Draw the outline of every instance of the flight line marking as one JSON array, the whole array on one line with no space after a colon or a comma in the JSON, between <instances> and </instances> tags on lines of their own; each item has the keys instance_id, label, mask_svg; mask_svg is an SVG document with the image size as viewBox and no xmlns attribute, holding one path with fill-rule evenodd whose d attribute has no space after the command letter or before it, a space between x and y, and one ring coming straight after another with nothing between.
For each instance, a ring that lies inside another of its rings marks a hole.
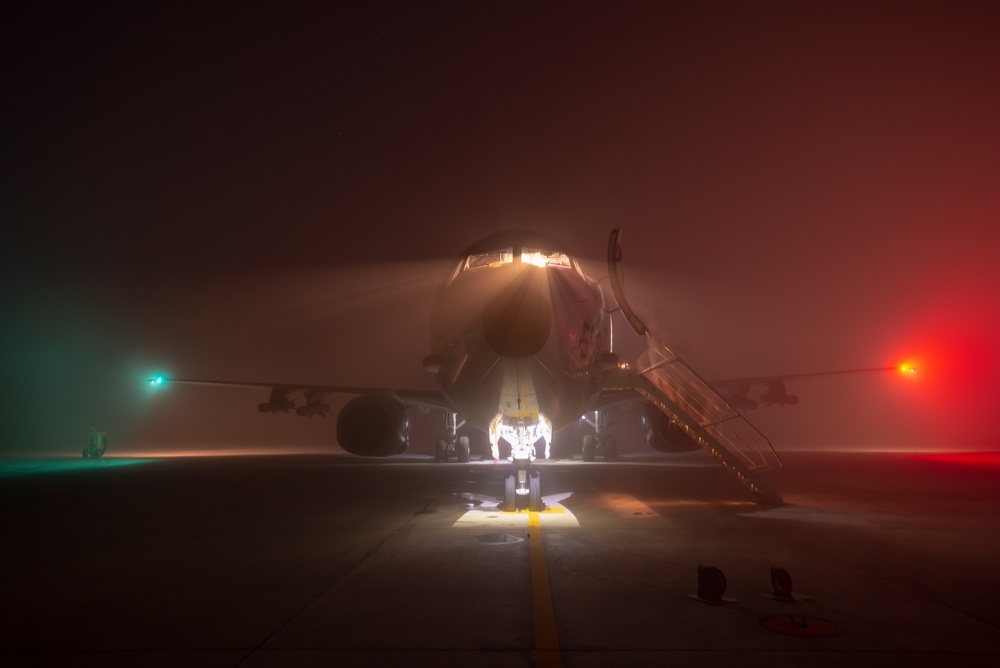
<instances>
[{"instance_id":1,"label":"flight line marking","mask_svg":"<svg viewBox=\"0 0 1000 668\"><path fill-rule=\"evenodd\" d=\"M541 534L541 525L538 512L531 511L528 515L533 607L535 630L535 641L536 667L541 668L559 668L562 664L550 587Z\"/></svg>"}]
</instances>

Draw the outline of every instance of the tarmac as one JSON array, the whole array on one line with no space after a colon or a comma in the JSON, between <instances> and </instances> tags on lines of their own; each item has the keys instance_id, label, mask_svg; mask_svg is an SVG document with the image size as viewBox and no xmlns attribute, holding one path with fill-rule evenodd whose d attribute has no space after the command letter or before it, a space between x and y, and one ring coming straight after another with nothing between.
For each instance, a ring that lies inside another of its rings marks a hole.
<instances>
[{"instance_id":1,"label":"tarmac","mask_svg":"<svg viewBox=\"0 0 1000 668\"><path fill-rule=\"evenodd\" d=\"M376 461L338 455L130 457L0 460L0 520L4 535L0 552L0 664L7 666L520 666L871 666L902 662L907 666L1000 666L1000 521L1000 455L929 455L873 453L782 453L785 467L760 475L786 502L772 507L756 504L739 482L706 454L632 456L615 463L568 460L540 463L545 512L499 512L503 467L488 461L440 464L423 455ZM698 570L701 565L719 567L727 580L722 603L698 599ZM770 568L783 567L792 577L792 601L775 597Z\"/></svg>"}]
</instances>

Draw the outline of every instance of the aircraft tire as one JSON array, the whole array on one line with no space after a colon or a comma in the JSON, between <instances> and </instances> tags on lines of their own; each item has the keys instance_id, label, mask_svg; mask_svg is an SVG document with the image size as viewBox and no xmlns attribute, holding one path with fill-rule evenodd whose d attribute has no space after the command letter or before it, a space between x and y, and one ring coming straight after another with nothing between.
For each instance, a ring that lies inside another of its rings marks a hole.
<instances>
[{"instance_id":1,"label":"aircraft tire","mask_svg":"<svg viewBox=\"0 0 1000 668\"><path fill-rule=\"evenodd\" d=\"M615 435L608 435L604 437L604 443L605 461L610 462L614 462L618 460L617 442Z\"/></svg>"},{"instance_id":2,"label":"aircraft tire","mask_svg":"<svg viewBox=\"0 0 1000 668\"><path fill-rule=\"evenodd\" d=\"M470 460L470 444L468 436L461 436L457 438L456 449L457 460L462 463L468 463Z\"/></svg>"},{"instance_id":3,"label":"aircraft tire","mask_svg":"<svg viewBox=\"0 0 1000 668\"><path fill-rule=\"evenodd\" d=\"M85 448L82 450L82 454L83 458L88 458L90 455L89 449Z\"/></svg>"},{"instance_id":4,"label":"aircraft tire","mask_svg":"<svg viewBox=\"0 0 1000 668\"><path fill-rule=\"evenodd\" d=\"M593 462L595 457L595 437L590 434L583 435L582 456L583 461L588 462Z\"/></svg>"},{"instance_id":5,"label":"aircraft tire","mask_svg":"<svg viewBox=\"0 0 1000 668\"><path fill-rule=\"evenodd\" d=\"M541 498L540 483L540 473L537 471L532 471L529 475L529 492L528 511L537 512L543 510L544 506Z\"/></svg>"},{"instance_id":6,"label":"aircraft tire","mask_svg":"<svg viewBox=\"0 0 1000 668\"><path fill-rule=\"evenodd\" d=\"M516 477L514 473L506 473L504 480L504 496L502 510L508 512L512 512L516 511L516 494L515 490L516 484Z\"/></svg>"},{"instance_id":7,"label":"aircraft tire","mask_svg":"<svg viewBox=\"0 0 1000 668\"><path fill-rule=\"evenodd\" d=\"M448 460L448 442L443 438L439 438L436 442L435 455L436 461L440 463L447 462Z\"/></svg>"}]
</instances>

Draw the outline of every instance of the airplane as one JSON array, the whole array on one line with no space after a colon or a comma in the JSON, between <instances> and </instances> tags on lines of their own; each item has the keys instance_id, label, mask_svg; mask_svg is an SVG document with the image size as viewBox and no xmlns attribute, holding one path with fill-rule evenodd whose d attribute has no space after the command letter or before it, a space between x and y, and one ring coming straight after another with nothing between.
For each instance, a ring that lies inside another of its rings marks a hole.
<instances>
[{"instance_id":1,"label":"airplane","mask_svg":"<svg viewBox=\"0 0 1000 668\"><path fill-rule=\"evenodd\" d=\"M605 411L612 405L639 400L643 403L642 420L648 445L662 453L705 449L740 479L761 503L781 504L780 497L753 478L756 471L781 465L769 442L727 400L666 347L652 342L634 367L612 352L612 313L620 311L637 334L649 337L649 330L625 299L621 265L620 228L614 228L609 238L607 260L610 292L555 241L537 232L519 230L494 233L469 246L450 268L437 289L430 314L430 352L422 361L424 369L436 377L438 391L166 378L161 375L149 380L154 385L170 383L269 388L269 400L258 405L258 411L309 416L330 414L329 394L356 394L339 412L336 429L338 443L349 453L375 458L401 454L409 447L409 406L438 410L444 413L444 429L434 448L437 461L470 461L470 440L458 431L466 425L487 433L494 460L499 462L502 445L507 463L502 510L542 510L540 474L533 462L550 457L553 435L579 421L594 429L581 437L582 460L617 460L617 439L608 432Z\"/></svg>"}]
</instances>

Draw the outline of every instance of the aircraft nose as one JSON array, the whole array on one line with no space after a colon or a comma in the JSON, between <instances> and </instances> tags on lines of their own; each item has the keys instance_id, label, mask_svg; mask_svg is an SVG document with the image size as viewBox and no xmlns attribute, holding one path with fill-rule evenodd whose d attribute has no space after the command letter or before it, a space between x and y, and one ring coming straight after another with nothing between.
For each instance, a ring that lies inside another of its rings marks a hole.
<instances>
[{"instance_id":1,"label":"aircraft nose","mask_svg":"<svg viewBox=\"0 0 1000 668\"><path fill-rule=\"evenodd\" d=\"M545 295L533 286L529 274L513 281L486 303L482 313L482 323L486 340L496 353L504 357L521 358L534 356L543 348L550 335L552 318L551 306Z\"/></svg>"}]
</instances>

